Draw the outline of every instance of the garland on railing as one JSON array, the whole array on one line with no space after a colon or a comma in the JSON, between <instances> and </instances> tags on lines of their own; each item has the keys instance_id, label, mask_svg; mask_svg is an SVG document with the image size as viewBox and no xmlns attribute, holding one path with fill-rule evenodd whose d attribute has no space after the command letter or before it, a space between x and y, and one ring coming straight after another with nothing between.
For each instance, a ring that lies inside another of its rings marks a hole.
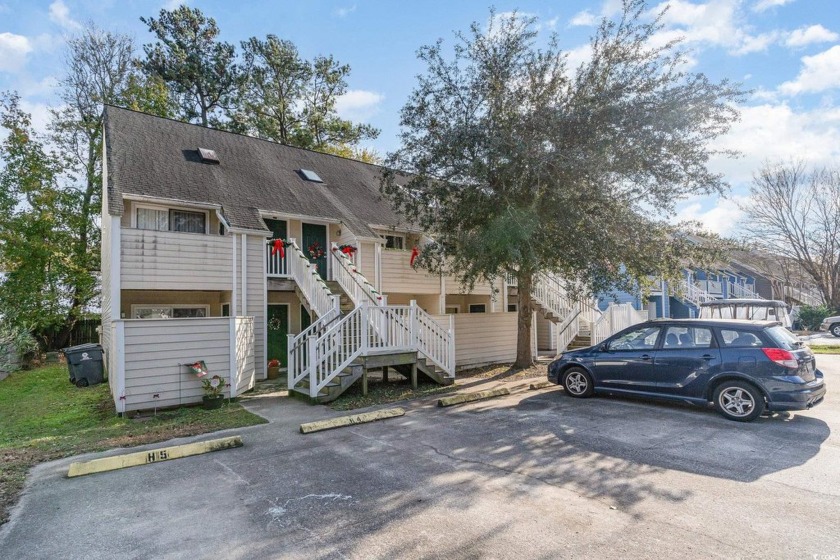
<instances>
[{"instance_id":1,"label":"garland on railing","mask_svg":"<svg viewBox=\"0 0 840 560\"><path fill-rule=\"evenodd\" d=\"M357 247L346 244L338 246L338 250L349 257L352 257L355 252L357 251Z\"/></svg>"},{"instance_id":2,"label":"garland on railing","mask_svg":"<svg viewBox=\"0 0 840 560\"><path fill-rule=\"evenodd\" d=\"M354 252L357 248L343 244L342 246L331 248L334 252L338 249L341 254L340 256L350 261L348 267L351 272L358 275L369 291L376 296L376 300L383 300L382 296L367 280L357 269L350 259L347 252L343 248L350 247Z\"/></svg>"}]
</instances>

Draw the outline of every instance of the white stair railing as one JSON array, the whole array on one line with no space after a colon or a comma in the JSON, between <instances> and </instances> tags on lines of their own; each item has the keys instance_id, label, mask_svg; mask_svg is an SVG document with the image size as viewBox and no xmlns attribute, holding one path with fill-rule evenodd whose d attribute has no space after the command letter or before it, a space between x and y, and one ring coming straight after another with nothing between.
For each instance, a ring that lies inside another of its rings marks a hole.
<instances>
[{"instance_id":1,"label":"white stair railing","mask_svg":"<svg viewBox=\"0 0 840 560\"><path fill-rule=\"evenodd\" d=\"M387 300L358 270L356 266L348 256L341 252L336 243L332 243L331 249L332 269L333 280L334 278L357 307L362 301L367 300L374 305L385 305Z\"/></svg>"},{"instance_id":2,"label":"white stair railing","mask_svg":"<svg viewBox=\"0 0 840 560\"><path fill-rule=\"evenodd\" d=\"M455 353L454 316L450 314L448 328L444 327L435 321L433 317L419 307L413 300L410 306L411 314L411 329L413 338L412 342L420 355L444 371L448 377L455 377Z\"/></svg>"},{"instance_id":3,"label":"white stair railing","mask_svg":"<svg viewBox=\"0 0 840 560\"><path fill-rule=\"evenodd\" d=\"M289 389L293 388L310 374L308 366L310 362L308 351L307 341L313 338L318 339L333 324L340 318L340 312L338 306L336 306L311 324L298 335L288 335L287 354L287 384Z\"/></svg>"},{"instance_id":4,"label":"white stair railing","mask_svg":"<svg viewBox=\"0 0 840 560\"><path fill-rule=\"evenodd\" d=\"M622 304L612 304L593 321L590 326L591 338L591 345L599 344L608 337L626 328L639 323L644 322L646 318L643 313L634 309L631 303L626 303Z\"/></svg>"},{"instance_id":5,"label":"white stair railing","mask_svg":"<svg viewBox=\"0 0 840 560\"><path fill-rule=\"evenodd\" d=\"M405 306L373 306L363 301L361 305L331 324L319 336L309 336L305 342L307 356L303 365L296 364L296 380L293 385L290 375L290 387L309 375L309 395L313 398L358 358L366 355L405 352L417 352L445 371L450 376L454 375L454 332L443 328L421 309L415 305ZM380 329L374 329L371 325L380 325ZM299 370L305 371L307 375L300 375Z\"/></svg>"},{"instance_id":6,"label":"white stair railing","mask_svg":"<svg viewBox=\"0 0 840 560\"><path fill-rule=\"evenodd\" d=\"M680 286L682 291L679 295L683 300L688 302L699 308L701 303L718 299L704 290L696 286L693 282L690 282L684 278Z\"/></svg>"},{"instance_id":7,"label":"white stair railing","mask_svg":"<svg viewBox=\"0 0 840 560\"><path fill-rule=\"evenodd\" d=\"M288 273L296 282L304 297L318 317L322 317L340 306L339 300L333 296L325 282L319 275L316 267L303 253L298 246L295 239L291 239L287 256Z\"/></svg>"},{"instance_id":8,"label":"white stair railing","mask_svg":"<svg viewBox=\"0 0 840 560\"><path fill-rule=\"evenodd\" d=\"M531 297L535 300L545 309L550 312L562 322L571 314L576 312L578 308L577 301L569 296L561 281L552 275L545 273L540 273L536 275L532 290Z\"/></svg>"}]
</instances>

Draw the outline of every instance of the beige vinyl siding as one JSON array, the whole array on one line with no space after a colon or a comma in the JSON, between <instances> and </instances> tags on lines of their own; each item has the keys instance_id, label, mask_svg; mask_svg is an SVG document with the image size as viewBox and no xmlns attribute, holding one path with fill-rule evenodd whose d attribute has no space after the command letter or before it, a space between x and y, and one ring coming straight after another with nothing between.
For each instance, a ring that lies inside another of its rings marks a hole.
<instances>
[{"instance_id":1,"label":"beige vinyl siding","mask_svg":"<svg viewBox=\"0 0 840 560\"><path fill-rule=\"evenodd\" d=\"M537 344L539 350L554 350L556 347L556 337L553 335L555 331L553 323L538 313L536 316Z\"/></svg>"},{"instance_id":2,"label":"beige vinyl siding","mask_svg":"<svg viewBox=\"0 0 840 560\"><path fill-rule=\"evenodd\" d=\"M454 320L455 332L455 354L456 368L460 369L493 363L512 362L516 359L517 333L517 313L486 313L478 314L435 315L434 319L441 325L448 325L451 316Z\"/></svg>"},{"instance_id":3,"label":"beige vinyl siding","mask_svg":"<svg viewBox=\"0 0 840 560\"><path fill-rule=\"evenodd\" d=\"M230 236L207 235L131 229L122 228L121 233L121 273L122 289L155 290L175 289L188 290L230 290L232 279L231 260L232 242Z\"/></svg>"},{"instance_id":4,"label":"beige vinyl siding","mask_svg":"<svg viewBox=\"0 0 840 560\"><path fill-rule=\"evenodd\" d=\"M264 266L265 254L265 237L253 236L247 236L247 308L244 313L240 310L238 314L254 317L253 332L254 345L253 350L253 358L256 364L257 377L261 379L266 376L265 341L266 290Z\"/></svg>"},{"instance_id":5,"label":"beige vinyl siding","mask_svg":"<svg viewBox=\"0 0 840 560\"><path fill-rule=\"evenodd\" d=\"M371 284L376 285L376 244L372 242L360 242L358 246L359 251L356 262L360 265L360 271Z\"/></svg>"},{"instance_id":6,"label":"beige vinyl siding","mask_svg":"<svg viewBox=\"0 0 840 560\"><path fill-rule=\"evenodd\" d=\"M248 349L253 347L253 330L243 318L225 318L125 320L125 411L174 406L191 403L200 402L203 395L202 382L183 365L204 359L210 375L219 375L231 384L231 322L242 323L236 325L236 353L234 364L237 370L233 380L233 388L240 388L253 382L254 370L253 354Z\"/></svg>"},{"instance_id":7,"label":"beige vinyl siding","mask_svg":"<svg viewBox=\"0 0 840 560\"><path fill-rule=\"evenodd\" d=\"M438 275L432 275L421 269L416 270L410 266L411 250L404 251L388 249L383 249L381 258L382 274L382 291L386 294L393 292L420 294L440 294L440 279Z\"/></svg>"}]
</instances>

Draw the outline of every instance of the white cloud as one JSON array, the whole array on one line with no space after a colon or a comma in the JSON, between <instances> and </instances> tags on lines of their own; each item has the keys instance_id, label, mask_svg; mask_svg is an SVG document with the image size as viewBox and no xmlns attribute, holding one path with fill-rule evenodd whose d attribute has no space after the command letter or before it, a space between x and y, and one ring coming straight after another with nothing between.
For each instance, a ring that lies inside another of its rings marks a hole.
<instances>
[{"instance_id":1,"label":"white cloud","mask_svg":"<svg viewBox=\"0 0 840 560\"><path fill-rule=\"evenodd\" d=\"M544 26L545 28L550 29L554 29L559 21L559 17L555 17L545 21Z\"/></svg>"},{"instance_id":2,"label":"white cloud","mask_svg":"<svg viewBox=\"0 0 840 560\"><path fill-rule=\"evenodd\" d=\"M735 55L742 55L751 53L764 51L771 45L778 41L781 34L775 30L770 32L753 36L749 35L744 36L740 45L729 52Z\"/></svg>"},{"instance_id":3,"label":"white cloud","mask_svg":"<svg viewBox=\"0 0 840 560\"><path fill-rule=\"evenodd\" d=\"M383 95L378 93L364 90L348 90L345 94L339 97L336 101L336 110L342 118L358 121L366 121L378 111L379 105L384 99Z\"/></svg>"},{"instance_id":4,"label":"white cloud","mask_svg":"<svg viewBox=\"0 0 840 560\"><path fill-rule=\"evenodd\" d=\"M187 5L189 1L185 0L168 0L162 5L162 9L169 11L173 11L182 5Z\"/></svg>"},{"instance_id":5,"label":"white cloud","mask_svg":"<svg viewBox=\"0 0 840 560\"><path fill-rule=\"evenodd\" d=\"M33 50L30 40L25 36L13 34L8 32L0 33L0 72L17 72L25 65L27 54Z\"/></svg>"},{"instance_id":6,"label":"white cloud","mask_svg":"<svg viewBox=\"0 0 840 560\"><path fill-rule=\"evenodd\" d=\"M582 64L586 63L591 59L592 53L591 45L587 43L566 51L567 57L567 66L569 70L574 71Z\"/></svg>"},{"instance_id":7,"label":"white cloud","mask_svg":"<svg viewBox=\"0 0 840 560\"><path fill-rule=\"evenodd\" d=\"M736 159L714 157L710 163L711 169L724 175L734 186L745 185L750 182L754 172L761 168L768 161L802 160L809 164L826 165L840 158L840 107L824 107L798 113L785 103L767 103L753 106L741 107L741 118L727 135L718 139L712 146L717 149L739 150L743 157Z\"/></svg>"},{"instance_id":8,"label":"white cloud","mask_svg":"<svg viewBox=\"0 0 840 560\"><path fill-rule=\"evenodd\" d=\"M70 11L66 4L61 0L55 0L49 7L49 16L50 20L67 30L77 30L81 28L81 24L70 17Z\"/></svg>"},{"instance_id":9,"label":"white cloud","mask_svg":"<svg viewBox=\"0 0 840 560\"><path fill-rule=\"evenodd\" d=\"M748 197L737 195L725 198L716 198L714 206L704 208L703 202L697 201L690 201L677 211L674 221L696 221L701 223L703 228L711 232L726 236L734 233L743 217L744 213L739 206L748 199Z\"/></svg>"},{"instance_id":10,"label":"white cloud","mask_svg":"<svg viewBox=\"0 0 840 560\"><path fill-rule=\"evenodd\" d=\"M752 10L759 13L775 7L780 7L793 2L795 0L760 0L753 5Z\"/></svg>"},{"instance_id":11,"label":"white cloud","mask_svg":"<svg viewBox=\"0 0 840 560\"><path fill-rule=\"evenodd\" d=\"M583 10L575 15L570 21L569 26L594 26L599 22L599 18L588 10Z\"/></svg>"},{"instance_id":12,"label":"white cloud","mask_svg":"<svg viewBox=\"0 0 840 560\"><path fill-rule=\"evenodd\" d=\"M349 7L342 7L338 8L333 11L333 15L340 18L344 18L351 13L356 11L357 5L355 4Z\"/></svg>"},{"instance_id":13,"label":"white cloud","mask_svg":"<svg viewBox=\"0 0 840 560\"><path fill-rule=\"evenodd\" d=\"M779 91L784 94L791 95L810 92L819 92L840 87L840 44L816 55L801 57L803 67L795 80L786 82L779 86Z\"/></svg>"},{"instance_id":14,"label":"white cloud","mask_svg":"<svg viewBox=\"0 0 840 560\"><path fill-rule=\"evenodd\" d=\"M37 131L42 133L46 132L51 116L50 111L50 106L46 104L27 101L26 99L22 99L20 105L21 109L31 115L33 128Z\"/></svg>"},{"instance_id":15,"label":"white cloud","mask_svg":"<svg viewBox=\"0 0 840 560\"><path fill-rule=\"evenodd\" d=\"M789 33L786 39L785 44L790 47L799 47L815 43L837 41L840 36L836 33L829 30L821 25L817 24L812 26L799 28Z\"/></svg>"}]
</instances>

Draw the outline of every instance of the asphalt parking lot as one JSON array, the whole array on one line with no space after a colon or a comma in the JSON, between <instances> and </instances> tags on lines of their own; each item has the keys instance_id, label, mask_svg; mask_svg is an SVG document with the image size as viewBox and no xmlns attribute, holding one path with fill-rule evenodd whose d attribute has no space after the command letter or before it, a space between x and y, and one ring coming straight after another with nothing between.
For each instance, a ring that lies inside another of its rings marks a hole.
<instances>
[{"instance_id":1,"label":"asphalt parking lot","mask_svg":"<svg viewBox=\"0 0 840 560\"><path fill-rule=\"evenodd\" d=\"M28 559L41 558L242 558L839 558L840 551L840 356L817 357L830 385L826 401L812 411L761 418L751 425L727 421L710 411L684 406L608 397L581 401L565 397L559 389L517 392L508 397L446 409L435 408L432 401L408 403L405 417L305 436L296 432L298 422L336 414L326 409L267 397L250 403L273 423L236 431L246 443L243 448L73 479L64 478L71 459L39 466L33 471L25 494L11 521L0 529L0 558Z\"/></svg>"}]
</instances>

